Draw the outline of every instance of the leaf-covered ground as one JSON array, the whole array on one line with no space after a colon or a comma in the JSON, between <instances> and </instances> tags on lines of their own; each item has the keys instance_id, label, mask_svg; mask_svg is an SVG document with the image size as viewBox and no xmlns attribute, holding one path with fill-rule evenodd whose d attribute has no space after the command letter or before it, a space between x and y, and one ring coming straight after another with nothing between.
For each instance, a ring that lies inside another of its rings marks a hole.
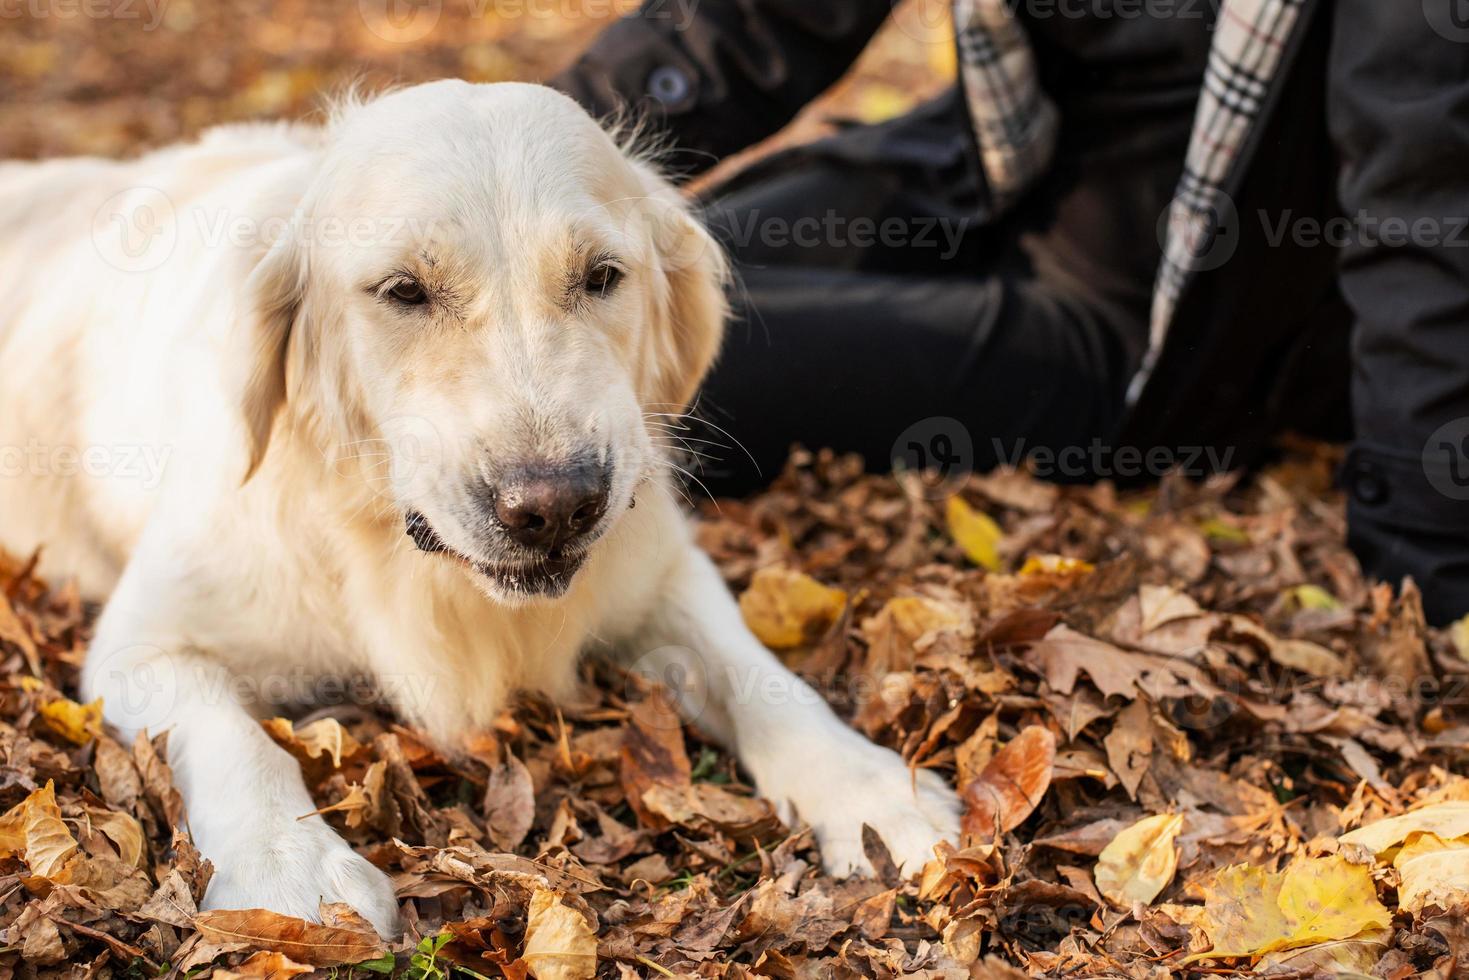
<instances>
[{"instance_id":1,"label":"leaf-covered ground","mask_svg":"<svg viewBox=\"0 0 1469 980\"><path fill-rule=\"evenodd\" d=\"M21 561L1 564L0 914L7 929L0 970L24 976L289 975L314 969L495 977L730 976L1161 977L1247 974L1458 977L1469 970L1469 782L1462 773L1469 721L1462 693L1469 669L1448 634L1424 628L1414 591L1365 584L1344 545L1341 503L1329 489L1333 452L1306 446L1252 480L1168 481L1151 491L1053 487L1009 471L947 483L862 475L850 460L800 454L773 489L752 500L706 507L701 530L754 626L866 733L957 782L967 803L963 848L943 851L916 878L901 880L876 837L866 842L879 879L838 882L822 875L810 835L780 824L743 782L735 762L678 722L643 679L591 664L577 704L522 703L458 758L444 758L390 718L352 705L266 726L300 761L326 818L396 880L411 932L399 946L383 947L348 908L324 908L324 927L259 913L196 913L210 871L190 845L158 740L122 746L98 727L96 708L72 702L89 616L73 592L39 583Z\"/></svg>"},{"instance_id":2,"label":"leaf-covered ground","mask_svg":"<svg viewBox=\"0 0 1469 980\"><path fill-rule=\"evenodd\" d=\"M210 871L191 846L160 743L119 744L99 727L97 709L73 701L91 613L70 590L35 580L26 555L0 559L0 973L23 976L366 976L394 971L418 977L759 976L1197 977L1262 972L1392 977L1469 975L1468 667L1448 634L1424 629L1415 596L1365 584L1345 547L1341 501L1330 491L1331 451L1306 447L1257 479L1200 486L1177 480L1145 492L1049 487L1012 472L933 485L918 477L862 477L848 461L802 457L771 492L705 510L703 535L759 631L864 731L961 786L968 804L965 849L943 853L916 880L899 880L877 839L868 843L879 880L839 883L823 876L811 837L777 822L728 757L680 725L640 679L593 666L578 704L522 704L460 757L444 758L370 707L267 723L272 734L299 757L325 817L397 880L411 934L387 949L346 908L324 908L322 926L256 914L196 913ZM0 155L121 154L187 137L216 122L310 115L321 93L362 77L370 84L454 76L483 80L546 77L630 0L446 0L406 6L385 30L382 0L109 0L92 4L34 0L11 7L0 30ZM831 113L873 118L904 110L953 70L945 23L909 2L851 77L794 129L798 139ZM407 13L437 7L439 19L422 35Z\"/></svg>"}]
</instances>

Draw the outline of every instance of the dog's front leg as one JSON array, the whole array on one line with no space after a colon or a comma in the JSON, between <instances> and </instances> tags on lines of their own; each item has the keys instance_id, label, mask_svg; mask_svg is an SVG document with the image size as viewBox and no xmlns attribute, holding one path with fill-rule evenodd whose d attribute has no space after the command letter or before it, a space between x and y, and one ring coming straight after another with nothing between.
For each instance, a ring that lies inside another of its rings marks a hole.
<instances>
[{"instance_id":1,"label":"dog's front leg","mask_svg":"<svg viewBox=\"0 0 1469 980\"><path fill-rule=\"evenodd\" d=\"M776 804L784 820L797 818L810 824L818 839L827 871L839 875L869 871L860 837L866 823L878 832L896 862L913 874L932 856L933 847L941 840L957 841L959 829L958 797L935 772L910 770L897 753L874 744L842 722L817 691L782 665L751 633L711 560L691 546L673 573L642 649L628 651L636 669L668 684L689 720L736 753L762 794Z\"/></svg>"},{"instance_id":2,"label":"dog's front leg","mask_svg":"<svg viewBox=\"0 0 1469 980\"><path fill-rule=\"evenodd\" d=\"M168 731L168 761L186 806L187 822L197 847L216 869L204 900L207 908L259 908L315 920L321 901L347 903L368 919L385 938L398 934L398 908L389 877L358 855L316 814L297 762L268 737L246 706L248 687L208 653L192 651L179 635L146 627L148 606L140 608L129 603L125 590L108 606L88 655L82 683L88 697L103 697L105 717L126 738Z\"/></svg>"}]
</instances>

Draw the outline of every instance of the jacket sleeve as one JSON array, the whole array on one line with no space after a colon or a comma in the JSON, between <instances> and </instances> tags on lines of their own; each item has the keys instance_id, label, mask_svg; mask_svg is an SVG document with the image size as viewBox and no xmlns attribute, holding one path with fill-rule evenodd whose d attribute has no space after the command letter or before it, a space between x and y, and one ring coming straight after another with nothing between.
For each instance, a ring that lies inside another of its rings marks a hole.
<instances>
[{"instance_id":1,"label":"jacket sleeve","mask_svg":"<svg viewBox=\"0 0 1469 980\"><path fill-rule=\"evenodd\" d=\"M675 150L674 168L685 176L695 173L775 132L845 72L893 8L890 0L647 0L642 8L607 28L577 62L550 82L600 117L627 108L668 135Z\"/></svg>"}]
</instances>

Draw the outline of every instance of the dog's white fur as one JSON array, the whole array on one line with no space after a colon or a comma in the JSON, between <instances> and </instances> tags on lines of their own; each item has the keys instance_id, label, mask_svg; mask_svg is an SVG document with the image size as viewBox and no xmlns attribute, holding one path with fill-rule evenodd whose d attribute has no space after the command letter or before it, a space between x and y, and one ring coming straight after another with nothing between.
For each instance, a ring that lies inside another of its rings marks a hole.
<instances>
[{"instance_id":1,"label":"dog's white fur","mask_svg":"<svg viewBox=\"0 0 1469 980\"><path fill-rule=\"evenodd\" d=\"M439 82L348 105L325 127L234 126L134 161L66 160L0 166L0 260L11 284L0 317L0 442L12 459L0 482L0 544L20 554L44 545L43 569L107 600L83 677L121 733L170 730L169 755L197 844L217 867L207 904L315 916L319 900L350 902L388 935L398 919L391 883L316 816L296 764L255 721L281 699L317 695L328 678L373 676L398 711L447 746L494 718L517 688L564 695L584 649L612 652L659 676L681 675L680 698L693 722L733 750L782 815L811 823L832 872L862 870L861 824L871 824L910 872L957 831L957 801L945 784L850 730L754 639L674 501L660 419L685 405L717 351L724 315L722 254L667 184L564 97L539 86ZM507 459L565 460L586 451L612 467L611 503L585 564L562 595L531 596L460 558L418 551L404 535L404 513L420 511L453 551L479 562L506 561L505 544L473 507L474 488L497 480ZM405 269L432 284L432 303L409 309L383 297L383 279ZM591 254L614 256L626 275L606 296L576 291Z\"/></svg>"}]
</instances>

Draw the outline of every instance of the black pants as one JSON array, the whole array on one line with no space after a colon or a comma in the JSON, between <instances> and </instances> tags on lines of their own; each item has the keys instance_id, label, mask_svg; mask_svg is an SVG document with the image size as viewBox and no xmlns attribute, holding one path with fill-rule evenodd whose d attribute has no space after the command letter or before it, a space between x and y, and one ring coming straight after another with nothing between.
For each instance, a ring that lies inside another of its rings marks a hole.
<instances>
[{"instance_id":1,"label":"black pants","mask_svg":"<svg viewBox=\"0 0 1469 980\"><path fill-rule=\"evenodd\" d=\"M728 444L702 463L700 476L717 495L745 493L777 474L793 443L861 453L874 470L923 465L984 470L1040 447L1056 450L1104 439L1118 422L1126 383L1142 352L1148 282L1137 282L1130 297L1104 296L1067 276L1027 241L1028 228L1047 217L1051 195L1043 190L1014 216L993 222L956 141L963 136L952 94L891 125L858 128L765 161L718 189L708 205L707 220L736 260L736 316L719 361L700 398L699 413L725 431L705 435Z\"/></svg>"}]
</instances>

